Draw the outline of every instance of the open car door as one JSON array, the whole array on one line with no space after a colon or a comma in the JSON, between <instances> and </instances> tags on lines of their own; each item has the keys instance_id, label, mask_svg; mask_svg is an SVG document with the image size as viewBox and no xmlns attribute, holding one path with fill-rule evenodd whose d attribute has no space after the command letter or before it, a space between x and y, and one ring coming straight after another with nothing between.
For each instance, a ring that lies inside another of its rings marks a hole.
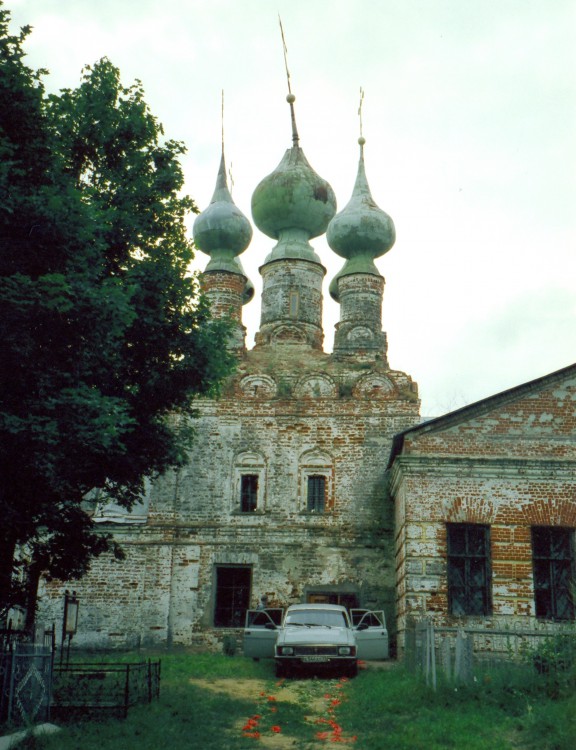
<instances>
[{"instance_id":1,"label":"open car door","mask_svg":"<svg viewBox=\"0 0 576 750\"><path fill-rule=\"evenodd\" d=\"M264 658L274 658L274 648L282 618L283 613L283 609L279 608L255 610L247 610L243 640L243 649L244 655L255 659Z\"/></svg>"},{"instance_id":2,"label":"open car door","mask_svg":"<svg viewBox=\"0 0 576 750\"><path fill-rule=\"evenodd\" d=\"M389 641L385 618L383 611L374 611L355 609L351 609L350 614L357 644L357 653L358 659L365 660L383 660L389 658Z\"/></svg>"}]
</instances>

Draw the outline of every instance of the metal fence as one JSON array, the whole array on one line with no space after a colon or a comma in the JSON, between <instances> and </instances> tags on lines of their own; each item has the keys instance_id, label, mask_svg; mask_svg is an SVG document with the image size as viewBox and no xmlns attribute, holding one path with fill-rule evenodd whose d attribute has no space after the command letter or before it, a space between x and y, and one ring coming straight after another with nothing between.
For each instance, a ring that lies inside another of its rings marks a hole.
<instances>
[{"instance_id":1,"label":"metal fence","mask_svg":"<svg viewBox=\"0 0 576 750\"><path fill-rule=\"evenodd\" d=\"M19 631L3 630L0 634L0 723L15 726L29 725L39 721L47 721L50 717L50 703L53 661L53 630L39 643L34 643L33 638Z\"/></svg>"},{"instance_id":2,"label":"metal fence","mask_svg":"<svg viewBox=\"0 0 576 750\"><path fill-rule=\"evenodd\" d=\"M159 698L160 688L161 662L115 663L111 662L55 664L55 632L53 628L33 634L9 629L0 630L0 724L12 727L27 726L57 717L62 718L71 715L89 715L104 713L125 717L132 706Z\"/></svg>"},{"instance_id":3,"label":"metal fence","mask_svg":"<svg viewBox=\"0 0 576 750\"><path fill-rule=\"evenodd\" d=\"M428 685L436 689L439 682L453 684L488 684L497 673L501 681L511 683L516 679L526 688L541 686L576 686L576 628L572 626L544 626L540 629L488 629L457 627L437 627L427 619L411 623L406 632L406 649L405 658L407 667L423 675Z\"/></svg>"},{"instance_id":4,"label":"metal fence","mask_svg":"<svg viewBox=\"0 0 576 750\"><path fill-rule=\"evenodd\" d=\"M148 661L138 663L80 663L54 666L52 701L52 716L68 717L72 715L91 715L105 713L126 717L130 707L142 703L149 703L159 698L160 684L161 662Z\"/></svg>"}]
</instances>

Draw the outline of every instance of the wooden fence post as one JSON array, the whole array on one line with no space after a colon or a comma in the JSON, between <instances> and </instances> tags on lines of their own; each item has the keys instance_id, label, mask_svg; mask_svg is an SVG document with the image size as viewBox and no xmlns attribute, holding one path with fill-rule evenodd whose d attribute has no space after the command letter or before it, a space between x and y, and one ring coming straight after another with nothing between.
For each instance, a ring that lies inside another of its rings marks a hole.
<instances>
[{"instance_id":1,"label":"wooden fence post","mask_svg":"<svg viewBox=\"0 0 576 750\"><path fill-rule=\"evenodd\" d=\"M124 707L124 718L128 716L130 684L129 686L130 676L130 664L126 664L126 669L125 694Z\"/></svg>"}]
</instances>

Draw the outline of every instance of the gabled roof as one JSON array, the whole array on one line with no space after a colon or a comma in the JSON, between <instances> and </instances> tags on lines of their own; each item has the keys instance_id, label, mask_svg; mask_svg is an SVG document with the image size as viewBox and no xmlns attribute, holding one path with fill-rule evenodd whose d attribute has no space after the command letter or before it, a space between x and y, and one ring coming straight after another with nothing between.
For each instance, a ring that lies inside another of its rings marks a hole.
<instances>
[{"instance_id":1,"label":"gabled roof","mask_svg":"<svg viewBox=\"0 0 576 750\"><path fill-rule=\"evenodd\" d=\"M576 362L564 368L493 395L441 416L424 422L395 435L393 439L392 446L387 468L391 467L397 455L402 451L406 435L423 435L441 431L475 418L483 416L496 408L503 406L562 381L567 377L576 376Z\"/></svg>"}]
</instances>

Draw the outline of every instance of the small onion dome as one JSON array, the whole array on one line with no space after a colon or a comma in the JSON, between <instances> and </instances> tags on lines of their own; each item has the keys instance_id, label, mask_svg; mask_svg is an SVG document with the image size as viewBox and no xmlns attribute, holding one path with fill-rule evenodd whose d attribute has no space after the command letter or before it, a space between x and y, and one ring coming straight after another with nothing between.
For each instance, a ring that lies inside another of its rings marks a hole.
<instances>
[{"instance_id":1,"label":"small onion dome","mask_svg":"<svg viewBox=\"0 0 576 750\"><path fill-rule=\"evenodd\" d=\"M395 228L391 217L378 207L372 197L365 173L363 148L365 139L360 137L359 142L361 149L357 177L351 198L346 207L332 219L327 230L327 242L335 253L346 259L346 263L330 285L330 295L337 300L337 281L341 276L357 273L365 273L381 276L372 260L389 252L395 241Z\"/></svg>"},{"instance_id":2,"label":"small onion dome","mask_svg":"<svg viewBox=\"0 0 576 750\"><path fill-rule=\"evenodd\" d=\"M252 216L257 227L265 234L274 239L279 239L280 234L288 230L299 230L306 234L309 239L323 234L336 211L336 198L330 185L313 170L299 145L287 150L278 167L260 182L252 195Z\"/></svg>"},{"instance_id":3,"label":"small onion dome","mask_svg":"<svg viewBox=\"0 0 576 750\"><path fill-rule=\"evenodd\" d=\"M228 189L226 177L224 154L222 154L215 190L210 205L195 220L193 227L193 236L196 246L211 257L205 271L225 271L245 275L239 262L235 256L241 254L248 246L252 237L252 228L250 222L235 204Z\"/></svg>"}]
</instances>

